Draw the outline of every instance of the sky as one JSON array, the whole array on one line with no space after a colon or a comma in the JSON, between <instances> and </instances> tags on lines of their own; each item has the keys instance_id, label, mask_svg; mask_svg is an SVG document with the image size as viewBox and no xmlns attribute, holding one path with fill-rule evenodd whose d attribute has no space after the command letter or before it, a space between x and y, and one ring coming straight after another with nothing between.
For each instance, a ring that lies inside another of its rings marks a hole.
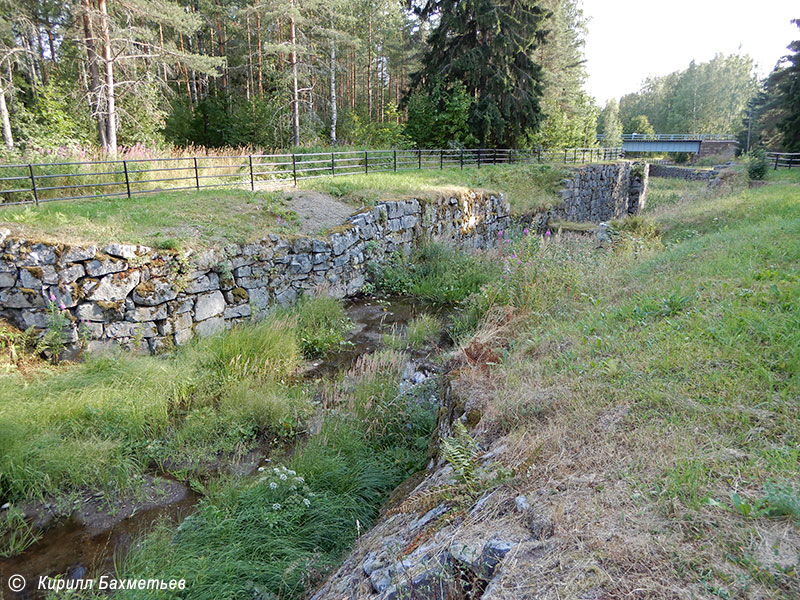
<instances>
[{"instance_id":1,"label":"sky","mask_svg":"<svg viewBox=\"0 0 800 600\"><path fill-rule=\"evenodd\" d=\"M768 74L779 58L789 53L786 47L792 40L800 39L800 29L790 23L791 19L800 17L800 0L669 0L656 2L652 0L583 0L584 13L589 18L586 51L588 77L587 90L602 106L609 99L639 90L644 79L649 76L661 76L687 67L693 58L699 62L710 60L717 53L747 53L756 60L760 77Z\"/></svg>"}]
</instances>

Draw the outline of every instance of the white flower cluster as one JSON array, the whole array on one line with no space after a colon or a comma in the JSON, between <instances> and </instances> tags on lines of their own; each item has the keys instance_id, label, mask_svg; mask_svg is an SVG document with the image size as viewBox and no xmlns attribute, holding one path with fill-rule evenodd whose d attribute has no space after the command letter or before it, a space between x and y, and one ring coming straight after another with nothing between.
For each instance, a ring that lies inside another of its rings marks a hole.
<instances>
[{"instance_id":1,"label":"white flower cluster","mask_svg":"<svg viewBox=\"0 0 800 600\"><path fill-rule=\"evenodd\" d=\"M301 504L308 508L314 495L307 486L303 477L298 475L294 470L289 469L284 466L270 468L260 467L258 470L261 474L258 480L258 484L268 485L271 490L278 492L284 491L287 495L283 498L283 503L276 502L272 504L272 510L277 511L286 506L292 504Z\"/></svg>"}]
</instances>

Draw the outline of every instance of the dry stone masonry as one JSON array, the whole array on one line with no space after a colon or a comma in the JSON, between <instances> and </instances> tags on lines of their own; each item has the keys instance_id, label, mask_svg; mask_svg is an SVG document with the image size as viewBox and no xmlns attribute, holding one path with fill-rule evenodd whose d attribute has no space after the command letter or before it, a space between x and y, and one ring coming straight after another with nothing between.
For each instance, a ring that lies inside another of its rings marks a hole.
<instances>
[{"instance_id":1,"label":"dry stone masonry","mask_svg":"<svg viewBox=\"0 0 800 600\"><path fill-rule=\"evenodd\" d=\"M255 242L187 254L161 252L143 246L120 244L77 246L22 239L12 236L8 230L0 230L0 317L23 329L48 327L48 310L51 305L61 306L71 321L67 342L76 348L83 337L90 351L117 345L160 351L184 343L196 336L207 336L252 316L260 316L276 306L291 305L303 291L319 285L338 298L357 294L365 282L367 261L381 262L396 252L410 253L413 245L425 239L451 242L467 248L487 248L510 223L509 206L501 195L479 192L466 192L430 201L413 199L380 203L355 214L326 237L314 238L271 234Z\"/></svg>"},{"instance_id":2,"label":"dry stone masonry","mask_svg":"<svg viewBox=\"0 0 800 600\"><path fill-rule=\"evenodd\" d=\"M562 203L551 213L550 218L575 222L600 222L621 218L628 214L637 214L644 208L646 197L650 164L642 163L621 162L614 164L595 164L571 169L571 176L563 180Z\"/></svg>"}]
</instances>

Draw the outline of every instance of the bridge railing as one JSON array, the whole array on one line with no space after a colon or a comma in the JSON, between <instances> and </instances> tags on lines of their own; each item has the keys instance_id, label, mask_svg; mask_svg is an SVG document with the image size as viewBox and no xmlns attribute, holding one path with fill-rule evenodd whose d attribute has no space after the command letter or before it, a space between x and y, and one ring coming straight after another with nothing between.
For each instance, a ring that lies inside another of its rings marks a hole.
<instances>
[{"instance_id":1,"label":"bridge railing","mask_svg":"<svg viewBox=\"0 0 800 600\"><path fill-rule=\"evenodd\" d=\"M632 134L622 134L622 141L738 141L735 136L728 134L641 134L636 133ZM597 137L598 141L604 139L604 135L600 134Z\"/></svg>"},{"instance_id":2,"label":"bridge railing","mask_svg":"<svg viewBox=\"0 0 800 600\"><path fill-rule=\"evenodd\" d=\"M52 201L120 197L129 199L138 195L157 192L246 186L253 190L272 183L296 184L300 180L336 176L431 169L482 167L486 165L528 162L582 163L622 158L624 154L622 147L608 148L596 147L563 149L400 149L230 156L207 156L51 163L9 164L0 166L0 206L43 203Z\"/></svg>"},{"instance_id":3,"label":"bridge railing","mask_svg":"<svg viewBox=\"0 0 800 600\"><path fill-rule=\"evenodd\" d=\"M769 152L767 155L768 160L773 166L774 170L781 168L800 168L800 153L783 153Z\"/></svg>"}]
</instances>

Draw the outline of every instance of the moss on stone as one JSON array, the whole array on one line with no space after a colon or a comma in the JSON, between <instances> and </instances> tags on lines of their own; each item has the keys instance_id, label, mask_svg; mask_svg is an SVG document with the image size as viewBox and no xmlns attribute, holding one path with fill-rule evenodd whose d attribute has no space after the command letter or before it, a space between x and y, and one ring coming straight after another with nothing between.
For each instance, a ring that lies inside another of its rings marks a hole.
<instances>
[{"instance_id":1,"label":"moss on stone","mask_svg":"<svg viewBox=\"0 0 800 600\"><path fill-rule=\"evenodd\" d=\"M249 294L246 289L241 287L237 287L231 291L233 298L238 302L244 303L249 301Z\"/></svg>"}]
</instances>

